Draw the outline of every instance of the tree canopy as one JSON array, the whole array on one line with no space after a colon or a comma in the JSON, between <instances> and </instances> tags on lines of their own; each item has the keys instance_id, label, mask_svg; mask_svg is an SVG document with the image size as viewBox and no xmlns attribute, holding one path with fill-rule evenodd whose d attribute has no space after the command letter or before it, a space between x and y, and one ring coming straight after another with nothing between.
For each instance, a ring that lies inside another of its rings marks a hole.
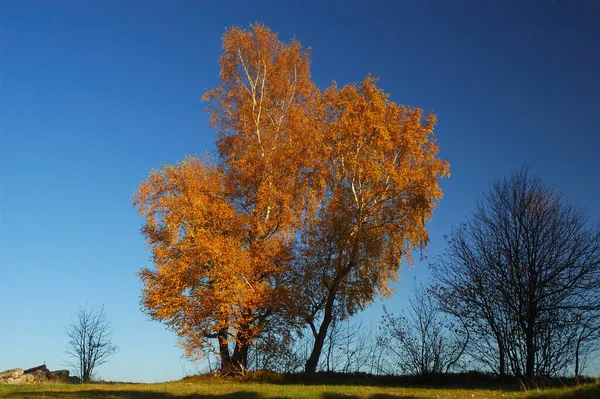
<instances>
[{"instance_id":1,"label":"tree canopy","mask_svg":"<svg viewBox=\"0 0 600 399\"><path fill-rule=\"evenodd\" d=\"M261 25L254 25L248 30L233 28L224 33L219 85L204 95L211 117L210 123L217 131L218 158L213 161L192 158L152 173L134 194L134 203L146 220L142 231L151 250L155 269L143 268L140 274L144 287L141 303L150 316L172 328L179 335L188 356L196 356L216 342L223 369L242 370L247 366L248 349L263 331L288 322L289 328L307 323L314 333L314 349L305 370L314 372L326 333L333 317L342 318L370 304L378 293L387 294L403 260L410 260L412 250L426 245L428 238L425 226L442 194L437 179L448 175L448 163L437 158L438 150L433 133L435 115L423 116L423 110L396 105L376 84L376 79L368 77L361 83L319 90L311 80L309 51L294 40L283 44L272 31Z\"/></svg>"}]
</instances>

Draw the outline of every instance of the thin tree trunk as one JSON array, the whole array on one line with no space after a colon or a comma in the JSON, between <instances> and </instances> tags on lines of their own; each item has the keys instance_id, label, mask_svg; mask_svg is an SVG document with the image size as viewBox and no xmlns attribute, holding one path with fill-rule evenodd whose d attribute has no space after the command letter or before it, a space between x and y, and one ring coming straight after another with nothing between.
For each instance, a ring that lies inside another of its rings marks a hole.
<instances>
[{"instance_id":1,"label":"thin tree trunk","mask_svg":"<svg viewBox=\"0 0 600 399\"><path fill-rule=\"evenodd\" d=\"M579 361L581 337L577 340L577 343L575 353L575 378L578 379L580 372L579 368L580 366Z\"/></svg>"},{"instance_id":2,"label":"thin tree trunk","mask_svg":"<svg viewBox=\"0 0 600 399\"><path fill-rule=\"evenodd\" d=\"M230 354L229 347L227 339L227 329L225 328L218 331L217 337L219 345L219 352L221 360L220 367L220 371L225 374L231 373L233 364Z\"/></svg>"},{"instance_id":3,"label":"thin tree trunk","mask_svg":"<svg viewBox=\"0 0 600 399\"><path fill-rule=\"evenodd\" d=\"M232 361L235 367L237 373L244 373L247 367L248 359L248 352L249 346L248 339L244 336L245 332L241 331L238 335L236 344L234 350Z\"/></svg>"},{"instance_id":4,"label":"thin tree trunk","mask_svg":"<svg viewBox=\"0 0 600 399\"><path fill-rule=\"evenodd\" d=\"M505 351L504 344L499 342L498 348L499 354L499 375L503 377L506 373L506 356Z\"/></svg>"},{"instance_id":5,"label":"thin tree trunk","mask_svg":"<svg viewBox=\"0 0 600 399\"><path fill-rule=\"evenodd\" d=\"M305 365L305 374L310 380L314 379L319 360L327 333L329 326L332 322L333 306L335 299L335 291L330 291L327 300L324 311L323 321L321 323L317 336L316 336L312 352Z\"/></svg>"},{"instance_id":6,"label":"thin tree trunk","mask_svg":"<svg viewBox=\"0 0 600 399\"><path fill-rule=\"evenodd\" d=\"M527 378L533 378L535 374L535 346L533 328L529 327L526 332L526 368L525 373Z\"/></svg>"}]
</instances>

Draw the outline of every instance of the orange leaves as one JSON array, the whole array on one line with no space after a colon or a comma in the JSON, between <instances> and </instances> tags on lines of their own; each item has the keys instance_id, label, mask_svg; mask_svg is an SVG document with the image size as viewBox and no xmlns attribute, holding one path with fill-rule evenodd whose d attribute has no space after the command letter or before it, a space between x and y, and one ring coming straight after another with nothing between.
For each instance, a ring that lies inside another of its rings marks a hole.
<instances>
[{"instance_id":1,"label":"orange leaves","mask_svg":"<svg viewBox=\"0 0 600 399\"><path fill-rule=\"evenodd\" d=\"M139 274L144 284L143 304L151 316L166 323L181 336L188 354L217 337L222 358L229 358L228 343L235 342L242 364L244 351L276 315L294 316L311 307L298 298L292 307L291 295L302 293L314 304L326 303L317 297L333 293L335 302L343 304L342 312L351 313L369 304L377 292L388 293L388 281L397 279L401 260L409 257L412 249L425 244L428 236L424 226L441 195L437 179L448 174L448 164L437 158L437 147L432 133L436 117L430 113L423 122L423 110L396 105L376 84L376 79L368 76L360 85L332 86L322 92L311 81L309 52L296 41L284 44L268 28L257 24L246 30L231 28L224 34L219 86L203 95L211 115L210 124L218 130L219 162L215 165L193 158L151 173L134 195L134 203L146 220L142 230L152 254L156 270L143 269Z\"/></svg>"},{"instance_id":2,"label":"orange leaves","mask_svg":"<svg viewBox=\"0 0 600 399\"><path fill-rule=\"evenodd\" d=\"M140 276L145 286L143 297L144 305L152 316L167 323L177 330L186 328L187 321L204 326L209 330L226 325L235 308L221 305L229 303L241 294L243 285L237 277L237 271L242 268L246 258L244 250L244 221L228 201L223 172L218 167L207 164L195 158L189 158L174 167L167 167L163 170L152 172L148 180L142 183L134 196L134 204L138 206L140 213L146 216L147 222L142 230L152 251L156 271L142 270Z\"/></svg>"},{"instance_id":3,"label":"orange leaves","mask_svg":"<svg viewBox=\"0 0 600 399\"><path fill-rule=\"evenodd\" d=\"M325 294L333 292L345 308L340 312L352 313L370 303L376 293L389 294L388 283L398 278L398 269L403 259L410 261L411 250L426 244L428 238L424 223L429 220L434 207L442 196L437 179L448 175L448 163L437 158L437 148L433 135L435 116L430 114L423 122L422 110L406 108L389 101L389 96L376 86L376 79L368 77L360 84L337 88L334 84L324 92L323 100L326 119L319 141L321 156L318 162L324 191L317 216L304 231L303 262L308 269L317 267L328 276L324 281Z\"/></svg>"},{"instance_id":4,"label":"orange leaves","mask_svg":"<svg viewBox=\"0 0 600 399\"><path fill-rule=\"evenodd\" d=\"M276 230L284 231L298 221L297 214L307 204L305 178L300 172L310 161L310 138L313 129L317 90L310 78L310 63L308 50L303 50L297 41L287 44L277 40L277 35L264 26L254 25L250 31L233 28L227 31L223 39L224 52L220 59L221 69L221 85L205 94L211 112L211 124L220 131L216 146L227 169L227 179L234 189L232 195L249 213L254 232L262 237L274 234Z\"/></svg>"},{"instance_id":5,"label":"orange leaves","mask_svg":"<svg viewBox=\"0 0 600 399\"><path fill-rule=\"evenodd\" d=\"M269 232L265 231L258 209L267 209L272 198L266 193L255 197L255 207L247 209L236 201L237 195L233 195L222 168L207 164L195 158L189 158L179 165L152 172L147 181L142 183L134 196L134 203L147 219L142 231L151 250L156 270L143 269L140 274L144 287L142 298L144 306L152 317L164 322L180 335L188 355L195 355L194 348L205 347L218 331L225 331L222 339L236 341L233 337L244 337L246 346L254 339L281 299L280 275L288 269L291 250L291 233L284 231L281 223L274 223Z\"/></svg>"}]
</instances>

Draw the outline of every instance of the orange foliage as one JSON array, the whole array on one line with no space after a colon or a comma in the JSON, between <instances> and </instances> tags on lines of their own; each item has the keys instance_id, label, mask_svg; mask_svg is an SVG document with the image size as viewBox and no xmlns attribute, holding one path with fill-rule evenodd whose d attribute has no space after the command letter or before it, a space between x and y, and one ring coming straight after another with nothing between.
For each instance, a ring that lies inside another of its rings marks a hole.
<instances>
[{"instance_id":1,"label":"orange foliage","mask_svg":"<svg viewBox=\"0 0 600 399\"><path fill-rule=\"evenodd\" d=\"M439 176L448 176L448 163L436 158L438 149L433 136L435 117L432 113L422 122L422 110L403 107L391 102L383 91L377 88L375 78L367 77L359 86L347 85L339 89L334 85L325 91L324 98L327 124L319 144L321 177L324 190L317 215L305 224L298 276L302 289L298 303L304 303L305 317L312 329L316 341L312 356L307 364L307 372L314 372L326 332L334 316L342 318L370 304L378 292L384 295L389 295L389 282L399 279L398 272L402 259L411 260L411 250L425 245L429 239L424 224L431 218L432 210L442 195L438 182ZM315 318L322 314L320 327L315 326Z\"/></svg>"},{"instance_id":2,"label":"orange foliage","mask_svg":"<svg viewBox=\"0 0 600 399\"><path fill-rule=\"evenodd\" d=\"M142 298L145 310L155 319L164 322L178 333L188 356L197 355L217 338L222 365L230 359L229 344L235 345L232 363L244 368L248 348L276 315L304 316L318 336L313 322L320 311L331 316L336 303L338 313L352 313L370 303L378 292L387 295L389 281L397 279L401 259L410 257L411 250L428 242L425 224L442 194L436 179L449 173L447 163L437 158L437 147L433 138L434 115L423 118L421 109L410 109L394 104L376 85L376 80L368 76L359 86L331 87L321 93L311 81L309 52L296 41L285 45L267 28L257 24L247 31L233 27L224 34L219 86L204 95L211 117L210 124L218 130L219 161L215 165L193 158L152 173L134 195L134 203L147 219L142 231L153 254L154 269L143 269L140 274L144 287Z\"/></svg>"},{"instance_id":3,"label":"orange foliage","mask_svg":"<svg viewBox=\"0 0 600 399\"><path fill-rule=\"evenodd\" d=\"M177 332L188 355L198 355L214 338L218 339L222 360L229 357L227 346L230 341L235 344L233 359L235 366L245 367L248 347L285 301L281 280L290 264L290 251L301 215L309 213L314 201L309 185L310 173L301 173L312 162L309 125L315 120L310 107L317 92L310 78L308 53L295 41L289 44L280 43L275 34L263 26L255 26L249 31L233 28L223 38L224 53L221 58L221 84L204 95L211 112L211 124L219 130L218 148L221 162L219 168L191 158L177 166L153 173L140 187L134 198L135 204L147 219L143 231L153 252L156 270L143 269L140 274L144 284L143 305L152 317L164 322Z\"/></svg>"},{"instance_id":4,"label":"orange foliage","mask_svg":"<svg viewBox=\"0 0 600 399\"><path fill-rule=\"evenodd\" d=\"M426 245L428 238L425 223L431 218L432 210L442 196L437 177L448 175L448 163L436 158L438 149L433 136L435 115L429 114L422 124L423 110L411 109L392 103L386 94L376 86L376 79L368 77L358 87L349 84L338 90L335 86L328 89L325 95L330 120L323 143L324 180L326 195L321 204L321 213L314 223L326 232L327 240L335 243L335 273L342 275L348 273L349 280L345 283L352 293L348 300L360 307L370 302L374 288L384 294L388 293L388 281L398 279L397 271L402 259L411 260L411 249Z\"/></svg>"},{"instance_id":5,"label":"orange foliage","mask_svg":"<svg viewBox=\"0 0 600 399\"><path fill-rule=\"evenodd\" d=\"M304 50L296 40L287 45L278 40L276 34L262 25L256 25L248 32L235 28L227 31L223 39L224 53L221 57L221 84L203 96L208 101L211 114L211 125L218 129L217 147L227 170L227 179L233 190L232 196L237 206L250 216L251 230L260 241L276 233L285 232L299 221L299 216L309 204L308 175L302 172L312 165L314 148L312 141L316 128L315 107L319 93L310 78L310 62L308 50Z\"/></svg>"}]
</instances>

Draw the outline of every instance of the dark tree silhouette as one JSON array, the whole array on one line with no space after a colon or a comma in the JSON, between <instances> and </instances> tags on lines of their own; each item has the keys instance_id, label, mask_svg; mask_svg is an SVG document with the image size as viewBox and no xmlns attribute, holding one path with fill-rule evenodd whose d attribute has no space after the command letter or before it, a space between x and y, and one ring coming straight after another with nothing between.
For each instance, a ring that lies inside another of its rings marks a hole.
<instances>
[{"instance_id":1,"label":"dark tree silhouette","mask_svg":"<svg viewBox=\"0 0 600 399\"><path fill-rule=\"evenodd\" d=\"M483 197L469 221L452 232L446 254L431 265L438 283L437 293L446 304L446 310L462 318L472 329L478 349L473 351L484 355L483 361L501 374L507 371L528 377L559 374L576 362L582 348L591 348L585 342L594 339L600 306L600 228L590 229L586 215L567 203L561 195L523 168L509 177L493 183Z\"/></svg>"}]
</instances>

